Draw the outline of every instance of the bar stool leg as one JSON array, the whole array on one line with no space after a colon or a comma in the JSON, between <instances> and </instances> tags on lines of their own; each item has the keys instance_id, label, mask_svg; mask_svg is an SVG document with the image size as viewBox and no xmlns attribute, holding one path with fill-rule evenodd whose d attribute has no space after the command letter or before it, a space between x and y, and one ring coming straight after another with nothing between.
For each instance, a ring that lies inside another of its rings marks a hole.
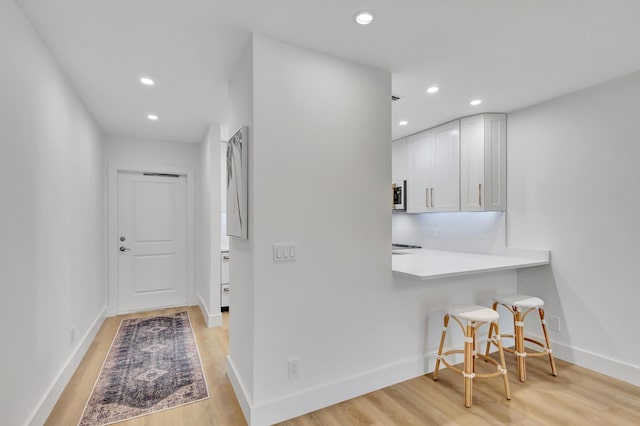
<instances>
[{"instance_id":1,"label":"bar stool leg","mask_svg":"<svg viewBox=\"0 0 640 426\"><path fill-rule=\"evenodd\" d=\"M490 329L495 326L495 340L497 340L497 344L499 353L500 362L503 368L502 373L506 399L510 401L511 397L510 388L507 374L506 365L503 348L501 341L501 335L500 335L498 323L491 323Z\"/></svg>"},{"instance_id":2,"label":"bar stool leg","mask_svg":"<svg viewBox=\"0 0 640 426\"><path fill-rule=\"evenodd\" d=\"M437 381L439 371L440 363L442 356L445 339L449 320L449 316L448 314L444 316L444 324L439 347L438 352L435 368L433 375L433 379Z\"/></svg>"},{"instance_id":3,"label":"bar stool leg","mask_svg":"<svg viewBox=\"0 0 640 426\"><path fill-rule=\"evenodd\" d=\"M493 329L494 328L490 325L489 327L488 338L485 352L485 356L489 356L490 350L491 341ZM498 302L494 302L492 309L495 311L497 311Z\"/></svg>"},{"instance_id":4,"label":"bar stool leg","mask_svg":"<svg viewBox=\"0 0 640 426\"><path fill-rule=\"evenodd\" d=\"M546 326L545 315L544 310L541 308L538 309L545 341L547 351L553 376L557 376L557 373L554 358L551 351L550 342Z\"/></svg>"},{"instance_id":5,"label":"bar stool leg","mask_svg":"<svg viewBox=\"0 0 640 426\"><path fill-rule=\"evenodd\" d=\"M516 355L518 364L518 368L519 380L523 382L526 381L526 353L524 343L524 328L522 312L519 307L514 307L515 313L515 331L514 331L516 343Z\"/></svg>"},{"instance_id":6,"label":"bar stool leg","mask_svg":"<svg viewBox=\"0 0 640 426\"><path fill-rule=\"evenodd\" d=\"M473 351L475 331L475 327L469 321L467 323L465 334L464 355L464 370L463 374L464 378L465 402L465 407L471 407L472 403L472 397L473 379L475 375L474 368L475 359L473 355Z\"/></svg>"}]
</instances>

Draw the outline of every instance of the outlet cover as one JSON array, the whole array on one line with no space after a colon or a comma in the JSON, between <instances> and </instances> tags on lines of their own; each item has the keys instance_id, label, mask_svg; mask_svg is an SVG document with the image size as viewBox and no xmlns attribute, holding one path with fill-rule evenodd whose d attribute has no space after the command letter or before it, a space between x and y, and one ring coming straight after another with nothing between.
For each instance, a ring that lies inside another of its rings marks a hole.
<instances>
[{"instance_id":1,"label":"outlet cover","mask_svg":"<svg viewBox=\"0 0 640 426\"><path fill-rule=\"evenodd\" d=\"M298 357L293 359L288 360L288 376L289 380L297 379L299 374L299 361Z\"/></svg>"},{"instance_id":2,"label":"outlet cover","mask_svg":"<svg viewBox=\"0 0 640 426\"><path fill-rule=\"evenodd\" d=\"M553 316L549 316L548 321L549 329L555 331L559 332L560 330L560 321L559 317Z\"/></svg>"}]
</instances>

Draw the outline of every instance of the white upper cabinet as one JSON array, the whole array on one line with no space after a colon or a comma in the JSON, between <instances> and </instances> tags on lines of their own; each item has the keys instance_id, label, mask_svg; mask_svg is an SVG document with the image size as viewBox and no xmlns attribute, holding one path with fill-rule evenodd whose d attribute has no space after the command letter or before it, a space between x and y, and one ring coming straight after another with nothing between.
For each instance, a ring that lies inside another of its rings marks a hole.
<instances>
[{"instance_id":1,"label":"white upper cabinet","mask_svg":"<svg viewBox=\"0 0 640 426\"><path fill-rule=\"evenodd\" d=\"M460 138L459 120L407 137L406 144L407 168L407 212L412 213L435 212L451 212L460 210Z\"/></svg>"},{"instance_id":2,"label":"white upper cabinet","mask_svg":"<svg viewBox=\"0 0 640 426\"><path fill-rule=\"evenodd\" d=\"M506 114L481 114L479 115L460 119L460 195L462 211L506 211Z\"/></svg>"},{"instance_id":3,"label":"white upper cabinet","mask_svg":"<svg viewBox=\"0 0 640 426\"><path fill-rule=\"evenodd\" d=\"M431 187L429 197L430 207L429 211L436 212L453 212L460 211L460 123L458 119L456 121L442 125L431 130L434 135L432 144L431 165Z\"/></svg>"},{"instance_id":4,"label":"white upper cabinet","mask_svg":"<svg viewBox=\"0 0 640 426\"><path fill-rule=\"evenodd\" d=\"M428 211L428 193L430 186L430 178L427 164L429 160L430 153L433 137L427 130L408 137L406 144L407 165L406 169L407 173L407 202L406 209L408 213L420 213Z\"/></svg>"}]
</instances>

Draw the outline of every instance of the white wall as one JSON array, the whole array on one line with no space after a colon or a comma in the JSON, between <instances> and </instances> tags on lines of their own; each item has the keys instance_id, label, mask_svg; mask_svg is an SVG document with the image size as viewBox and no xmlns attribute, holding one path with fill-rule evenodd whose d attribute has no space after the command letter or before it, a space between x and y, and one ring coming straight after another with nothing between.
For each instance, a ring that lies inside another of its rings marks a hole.
<instances>
[{"instance_id":1,"label":"white wall","mask_svg":"<svg viewBox=\"0 0 640 426\"><path fill-rule=\"evenodd\" d=\"M640 292L638 273L640 222L640 200L638 196L640 145L640 128L638 124L638 98L640 94L640 72L632 75L509 114L508 121L508 241L511 246L551 249L552 262L550 267L521 271L518 278L520 291L545 298L547 314L561 317L561 332L550 332L555 345L554 352L562 357L640 386L640 362L637 355L640 349L635 318Z\"/></svg>"},{"instance_id":2,"label":"white wall","mask_svg":"<svg viewBox=\"0 0 640 426\"><path fill-rule=\"evenodd\" d=\"M220 151L219 146L220 128L216 125L211 125L206 135L199 145L199 170L197 174L196 219L196 297L209 327L222 325L222 318L220 310L220 263L219 259L220 245L220 228L219 224L220 208Z\"/></svg>"},{"instance_id":3,"label":"white wall","mask_svg":"<svg viewBox=\"0 0 640 426\"><path fill-rule=\"evenodd\" d=\"M53 59L13 1L1 1L0 6L0 119L0 236L0 272L2 340L0 355L0 377L1 423L10 425L43 423L81 358L102 321L105 305L103 166L104 158L101 132ZM71 327L75 328L75 339L71 340Z\"/></svg>"},{"instance_id":4,"label":"white wall","mask_svg":"<svg viewBox=\"0 0 640 426\"><path fill-rule=\"evenodd\" d=\"M338 380L378 366L387 360L388 352L373 337L372 330L385 325L380 316L386 302L381 298L390 283L390 211L387 203L390 179L390 74L259 37L254 37L254 165L253 242L255 317L255 404ZM273 263L272 243L296 242L298 260L293 263ZM287 359L300 357L300 379L291 381L287 376Z\"/></svg>"},{"instance_id":5,"label":"white wall","mask_svg":"<svg viewBox=\"0 0 640 426\"><path fill-rule=\"evenodd\" d=\"M291 395L307 395L312 389L364 371L390 360L381 341L371 340L372 331L386 323L381 313L386 302L380 296L390 287L390 212L387 204L390 175L390 76L386 73L254 36L252 51L247 49L241 70L253 72L235 76L242 88L230 87L230 99L243 104L244 118L229 125L233 129L243 124L250 124L251 143L249 151L249 241L231 239L231 275L233 306L230 315L230 359L236 374L245 383L245 397L251 406L250 415L252 424L265 424L327 403L324 397L301 405ZM297 242L298 259L295 263L273 264L272 244L276 242ZM290 381L287 377L287 359L300 357L300 379Z\"/></svg>"},{"instance_id":6,"label":"white wall","mask_svg":"<svg viewBox=\"0 0 640 426\"><path fill-rule=\"evenodd\" d=\"M227 370L246 417L250 418L250 405L253 400L254 378L254 285L253 276L254 213L254 194L255 190L253 166L255 162L253 144L254 139L253 114L253 45L251 41L243 52L229 82L229 121L226 132L232 134L242 126L249 126L248 171L248 231L249 239L245 240L230 238L229 245L232 258L230 264L231 305L229 316L229 350Z\"/></svg>"},{"instance_id":7,"label":"white wall","mask_svg":"<svg viewBox=\"0 0 640 426\"><path fill-rule=\"evenodd\" d=\"M165 167L171 167L195 169L199 166L199 145L192 143L185 143L151 140L139 138L115 135L107 135L106 140L106 150L105 152L108 163L119 163L147 165Z\"/></svg>"}]
</instances>

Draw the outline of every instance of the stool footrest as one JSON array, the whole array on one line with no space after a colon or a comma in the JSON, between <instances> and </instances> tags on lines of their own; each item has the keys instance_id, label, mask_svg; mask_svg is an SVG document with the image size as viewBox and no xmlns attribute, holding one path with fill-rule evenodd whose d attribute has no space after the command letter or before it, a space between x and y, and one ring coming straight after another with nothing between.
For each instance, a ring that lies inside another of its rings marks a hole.
<instances>
[{"instance_id":1,"label":"stool footrest","mask_svg":"<svg viewBox=\"0 0 640 426\"><path fill-rule=\"evenodd\" d=\"M449 363L445 357L450 355L457 354L462 354L465 352L462 350L449 350L451 351L444 352L440 358L441 362L449 369L453 371L466 377L473 378L487 378L499 376L507 373L507 370L502 368L499 362L488 356L481 354L477 354L477 358L483 358L485 361L493 363L497 368L497 371L492 373L473 373L472 372L473 376L467 374L461 369L456 367Z\"/></svg>"},{"instance_id":2,"label":"stool footrest","mask_svg":"<svg viewBox=\"0 0 640 426\"><path fill-rule=\"evenodd\" d=\"M542 351L528 350L525 349L526 356L541 356L550 354L552 349L548 349L545 344L538 340L525 336L524 339L526 341L534 344L538 346L543 349ZM515 349L503 346L503 350L510 353L516 353ZM513 338L513 335L507 334L501 334L501 338ZM495 346L495 342L491 340L487 341Z\"/></svg>"}]
</instances>

